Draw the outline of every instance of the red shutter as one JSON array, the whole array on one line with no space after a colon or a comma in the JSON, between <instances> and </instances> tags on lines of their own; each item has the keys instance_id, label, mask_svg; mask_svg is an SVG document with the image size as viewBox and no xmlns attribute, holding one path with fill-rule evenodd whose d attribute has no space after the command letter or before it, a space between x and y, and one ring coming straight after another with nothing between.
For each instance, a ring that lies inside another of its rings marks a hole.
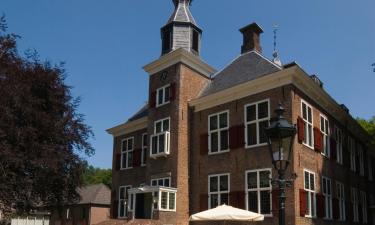
<instances>
[{"instance_id":1,"label":"red shutter","mask_svg":"<svg viewBox=\"0 0 375 225\"><path fill-rule=\"evenodd\" d=\"M116 154L115 157L115 167L116 171L120 170L121 166L121 154Z\"/></svg>"},{"instance_id":2,"label":"red shutter","mask_svg":"<svg viewBox=\"0 0 375 225\"><path fill-rule=\"evenodd\" d=\"M335 197L332 201L332 207L333 215L333 219L338 220L339 218L339 200L336 198Z\"/></svg>"},{"instance_id":3,"label":"red shutter","mask_svg":"<svg viewBox=\"0 0 375 225\"><path fill-rule=\"evenodd\" d=\"M230 149L232 150L238 148L238 131L237 126L234 126L229 128L229 141Z\"/></svg>"},{"instance_id":4,"label":"red shutter","mask_svg":"<svg viewBox=\"0 0 375 225\"><path fill-rule=\"evenodd\" d=\"M141 151L143 150L139 149L135 149L133 153L133 167L139 167L141 164Z\"/></svg>"},{"instance_id":5,"label":"red shutter","mask_svg":"<svg viewBox=\"0 0 375 225\"><path fill-rule=\"evenodd\" d=\"M245 126L242 124L237 126L237 136L238 134L237 138L238 148L243 148L245 145Z\"/></svg>"},{"instance_id":6,"label":"red shutter","mask_svg":"<svg viewBox=\"0 0 375 225\"><path fill-rule=\"evenodd\" d=\"M238 208L238 205L237 192L232 191L232 192L229 193L229 205L233 207Z\"/></svg>"},{"instance_id":7,"label":"red shutter","mask_svg":"<svg viewBox=\"0 0 375 225\"><path fill-rule=\"evenodd\" d=\"M201 155L207 155L208 153L208 133L206 133L201 135L200 136L200 151Z\"/></svg>"},{"instance_id":8,"label":"red shutter","mask_svg":"<svg viewBox=\"0 0 375 225\"><path fill-rule=\"evenodd\" d=\"M303 217L306 215L307 211L307 192L305 190L301 189L300 190L299 192L300 196L300 216Z\"/></svg>"},{"instance_id":9,"label":"red shutter","mask_svg":"<svg viewBox=\"0 0 375 225\"><path fill-rule=\"evenodd\" d=\"M323 143L322 136L323 136L319 128L314 127L314 147L316 151L321 152L323 151Z\"/></svg>"},{"instance_id":10,"label":"red shutter","mask_svg":"<svg viewBox=\"0 0 375 225\"><path fill-rule=\"evenodd\" d=\"M316 194L317 210L317 215L319 218L323 218L325 215L325 199L323 195L319 193L320 194Z\"/></svg>"},{"instance_id":11,"label":"red shutter","mask_svg":"<svg viewBox=\"0 0 375 225\"><path fill-rule=\"evenodd\" d=\"M302 143L304 141L305 137L305 123L301 117L298 117L297 121L298 137L298 142Z\"/></svg>"},{"instance_id":12,"label":"red shutter","mask_svg":"<svg viewBox=\"0 0 375 225\"><path fill-rule=\"evenodd\" d=\"M272 190L272 213L277 215L279 210L279 197L280 193L279 189L276 189Z\"/></svg>"},{"instance_id":13,"label":"red shutter","mask_svg":"<svg viewBox=\"0 0 375 225\"><path fill-rule=\"evenodd\" d=\"M229 204L234 207L242 209L245 209L245 192L243 191L232 191L234 192L230 192L229 197Z\"/></svg>"},{"instance_id":14,"label":"red shutter","mask_svg":"<svg viewBox=\"0 0 375 225\"><path fill-rule=\"evenodd\" d=\"M174 101L175 100L177 95L176 90L176 83L171 83L170 86L170 101Z\"/></svg>"},{"instance_id":15,"label":"red shutter","mask_svg":"<svg viewBox=\"0 0 375 225\"><path fill-rule=\"evenodd\" d=\"M156 104L156 91L152 91L154 92L151 92L149 102L149 108L155 108Z\"/></svg>"},{"instance_id":16,"label":"red shutter","mask_svg":"<svg viewBox=\"0 0 375 225\"><path fill-rule=\"evenodd\" d=\"M200 211L204 211L208 209L208 195L206 194L201 194L200 197Z\"/></svg>"},{"instance_id":17,"label":"red shutter","mask_svg":"<svg viewBox=\"0 0 375 225\"><path fill-rule=\"evenodd\" d=\"M115 201L114 202L112 206L112 217L113 219L117 219L118 215L118 202L117 200Z\"/></svg>"},{"instance_id":18,"label":"red shutter","mask_svg":"<svg viewBox=\"0 0 375 225\"><path fill-rule=\"evenodd\" d=\"M332 160L336 160L337 158L337 145L336 141L332 136L330 139L330 148L331 158Z\"/></svg>"}]
</instances>

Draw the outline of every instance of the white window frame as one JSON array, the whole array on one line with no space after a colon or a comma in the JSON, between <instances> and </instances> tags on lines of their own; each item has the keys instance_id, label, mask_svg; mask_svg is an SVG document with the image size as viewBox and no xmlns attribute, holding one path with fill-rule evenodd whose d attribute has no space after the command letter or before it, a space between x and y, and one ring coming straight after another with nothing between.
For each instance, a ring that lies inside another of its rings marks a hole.
<instances>
[{"instance_id":1,"label":"white window frame","mask_svg":"<svg viewBox=\"0 0 375 225\"><path fill-rule=\"evenodd\" d=\"M364 160L364 152L363 148L361 144L358 144L357 151L357 152L359 159L359 173L362 177L363 176L365 175Z\"/></svg>"},{"instance_id":2,"label":"white window frame","mask_svg":"<svg viewBox=\"0 0 375 225\"><path fill-rule=\"evenodd\" d=\"M155 121L154 124L154 133L155 134L151 135L149 142L150 150L149 154L151 158L155 158L159 156L166 156L170 154L170 137L171 121L170 117L168 117ZM164 144L165 144L163 153L162 151L161 153L159 147L159 140L160 142L159 136L163 136L164 134ZM153 143L152 139L156 136L157 136L157 148L156 153L153 153ZM164 121L168 121L168 128L166 131L164 128ZM157 124L160 123L161 123L161 131L159 132L157 132Z\"/></svg>"},{"instance_id":3,"label":"white window frame","mask_svg":"<svg viewBox=\"0 0 375 225\"><path fill-rule=\"evenodd\" d=\"M150 184L152 186L170 187L171 187L171 177L161 177L163 178L159 178L151 179ZM169 183L169 186L167 186L165 185L166 181L167 179ZM159 185L160 180L162 183L162 185ZM158 185L153 185L154 182L158 183L156 184Z\"/></svg>"},{"instance_id":4,"label":"white window frame","mask_svg":"<svg viewBox=\"0 0 375 225\"><path fill-rule=\"evenodd\" d=\"M132 155L132 159L133 161L134 153L134 137L130 137L122 139L121 144L121 170L132 169L133 167L133 162L131 162L131 166L129 166L129 155ZM132 145L131 149L128 149L128 141L131 140L132 140ZM123 165L123 158L125 153L127 161L126 159L125 165ZM126 142L126 148L124 151L124 142Z\"/></svg>"},{"instance_id":5,"label":"white window frame","mask_svg":"<svg viewBox=\"0 0 375 225\"><path fill-rule=\"evenodd\" d=\"M221 174L213 174L208 176L208 208L210 209L212 208L211 203L211 195L218 195L218 205L219 207L222 203L221 202L221 194L227 194L228 196L228 204L230 201L230 173L223 173ZM228 184L228 190L224 191L221 191L220 188L220 177L222 176L227 176ZM211 177L217 177L218 181L218 190L214 192L211 192L210 188L211 186L211 181L210 183Z\"/></svg>"},{"instance_id":6,"label":"white window frame","mask_svg":"<svg viewBox=\"0 0 375 225\"><path fill-rule=\"evenodd\" d=\"M160 107L162 106L170 103L170 95L171 95L170 88L171 85L169 84L166 85L157 89L156 92L156 107ZM163 102L159 103L159 98L160 90L162 94L162 101ZM169 93L169 97L167 100L166 97L166 93L168 87Z\"/></svg>"},{"instance_id":7,"label":"white window frame","mask_svg":"<svg viewBox=\"0 0 375 225\"><path fill-rule=\"evenodd\" d=\"M316 218L317 214L316 205L316 177L315 173L306 169L304 169L304 189L307 193L307 201L306 203L308 208L307 208L305 217L314 218ZM308 173L309 188L306 188L306 177L305 179L306 173ZM311 175L313 175L314 182L314 186L312 190L311 188L311 179L310 181Z\"/></svg>"},{"instance_id":8,"label":"white window frame","mask_svg":"<svg viewBox=\"0 0 375 225\"><path fill-rule=\"evenodd\" d=\"M130 185L127 185L123 186L119 186L118 199L118 218L127 218L127 214L129 211L128 205L127 203L129 199L129 193L128 193L132 186ZM124 211L124 216L120 216L121 214L121 204L124 204L124 208L125 212ZM121 199L121 190L125 188L124 199Z\"/></svg>"},{"instance_id":9,"label":"white window frame","mask_svg":"<svg viewBox=\"0 0 375 225\"><path fill-rule=\"evenodd\" d=\"M348 138L348 143L350 158L350 169L351 171L356 172L356 144L354 139L350 136Z\"/></svg>"},{"instance_id":10,"label":"white window frame","mask_svg":"<svg viewBox=\"0 0 375 225\"><path fill-rule=\"evenodd\" d=\"M148 142L148 135L149 134L145 133L143 134L142 135L142 142L141 159L141 166L146 166L147 156L147 143L144 142Z\"/></svg>"},{"instance_id":11,"label":"white window frame","mask_svg":"<svg viewBox=\"0 0 375 225\"><path fill-rule=\"evenodd\" d=\"M343 162L343 133L341 129L336 126L334 126L334 130L336 143L336 159L337 163L341 164L342 166Z\"/></svg>"},{"instance_id":12,"label":"white window frame","mask_svg":"<svg viewBox=\"0 0 375 225\"><path fill-rule=\"evenodd\" d=\"M160 211L175 212L177 207L176 208L177 204L176 199L177 193L175 192L161 190L159 191L160 199L159 197L160 201L158 202L158 206ZM166 193L167 195L167 207L165 208L162 207L162 199L163 193ZM170 202L171 194L174 194L174 207L175 208L171 209Z\"/></svg>"},{"instance_id":13,"label":"white window frame","mask_svg":"<svg viewBox=\"0 0 375 225\"><path fill-rule=\"evenodd\" d=\"M359 207L358 190L359 189L351 187L351 200L353 207L353 222L359 222L359 209L358 205Z\"/></svg>"},{"instance_id":14,"label":"white window frame","mask_svg":"<svg viewBox=\"0 0 375 225\"><path fill-rule=\"evenodd\" d=\"M211 114L208 117L208 146L209 150L208 155L212 155L224 153L230 151L230 146L229 148L230 143L229 142L229 129L230 125L229 123L229 119L230 113L229 115L229 110L225 110L217 113ZM211 146L212 145L211 140L211 134L214 133L218 133L218 151L216 152L212 152L211 149L212 149ZM227 130L227 141L228 145L227 149L221 149L221 132ZM222 115L223 114L227 114L227 126L223 128L220 128L220 115ZM217 129L214 130L210 130L211 122L211 117L217 117Z\"/></svg>"},{"instance_id":15,"label":"white window frame","mask_svg":"<svg viewBox=\"0 0 375 225\"><path fill-rule=\"evenodd\" d=\"M329 121L326 116L325 116L322 114L320 114L320 131L322 132L323 136L323 150L322 154L326 157L329 158L331 157L330 146L330 140L329 125ZM323 128L322 125L324 126ZM321 123L323 122L323 124Z\"/></svg>"},{"instance_id":16,"label":"white window frame","mask_svg":"<svg viewBox=\"0 0 375 225\"><path fill-rule=\"evenodd\" d=\"M271 217L273 216L272 211L273 206L272 203L272 190L271 179L269 181L269 187L265 187L261 188L260 185L260 172L267 171L269 171L270 175L270 179L271 177L272 179L272 169L270 168L263 168L265 169L247 170L245 173L245 191L246 199L245 197L246 203L246 210L249 210L249 204L248 206L249 201L249 199L248 201L249 196L248 192L257 192L258 208L258 212L255 213L261 213L261 194L260 196L261 191L269 191L270 197L270 213L268 214L261 214L267 217ZM253 172L257 173L257 188L249 189L248 188L248 173L255 173Z\"/></svg>"},{"instance_id":17,"label":"white window frame","mask_svg":"<svg viewBox=\"0 0 375 225\"><path fill-rule=\"evenodd\" d=\"M367 208L367 199L366 192L362 191L360 191L360 203L362 207L362 219L363 219L362 223L367 224L368 220L366 219L368 219Z\"/></svg>"},{"instance_id":18,"label":"white window frame","mask_svg":"<svg viewBox=\"0 0 375 225\"><path fill-rule=\"evenodd\" d=\"M266 99L252 103L244 105L244 111L245 135L245 148L252 148L256 147L263 146L267 145L267 141L264 143L260 143L260 128L259 124L262 122L268 121L268 126L270 122L271 113L270 108L270 101L269 99ZM248 140L248 125L250 125L251 124L256 124L256 131L257 139L257 143L252 145L249 145ZM259 104L263 103L266 102L267 102L268 106L268 117L260 119L258 118L258 114ZM253 106L255 105L255 111L256 119L252 121L247 121L247 108Z\"/></svg>"},{"instance_id":19,"label":"white window frame","mask_svg":"<svg viewBox=\"0 0 375 225\"><path fill-rule=\"evenodd\" d=\"M336 181L336 196L339 202L339 221L345 221L346 219L346 208L345 195L345 191L344 184Z\"/></svg>"},{"instance_id":20,"label":"white window frame","mask_svg":"<svg viewBox=\"0 0 375 225\"><path fill-rule=\"evenodd\" d=\"M323 176L322 179L322 193L324 197L325 207L325 214L324 219L331 220L333 219L333 215L332 198L332 180L329 178ZM324 190L324 186L326 187Z\"/></svg>"},{"instance_id":21,"label":"white window frame","mask_svg":"<svg viewBox=\"0 0 375 225\"><path fill-rule=\"evenodd\" d=\"M303 143L306 146L312 149L314 149L314 130L313 132L314 126L314 118L313 107L304 100L301 100L301 118L303 119L305 126L305 137ZM306 107L306 114L307 118L304 118L303 115L303 105L307 106ZM311 121L309 121L309 117L308 114L309 108L311 111ZM309 138L309 134L308 136L309 131L311 134L311 141ZM311 143L311 145L308 144Z\"/></svg>"}]
</instances>

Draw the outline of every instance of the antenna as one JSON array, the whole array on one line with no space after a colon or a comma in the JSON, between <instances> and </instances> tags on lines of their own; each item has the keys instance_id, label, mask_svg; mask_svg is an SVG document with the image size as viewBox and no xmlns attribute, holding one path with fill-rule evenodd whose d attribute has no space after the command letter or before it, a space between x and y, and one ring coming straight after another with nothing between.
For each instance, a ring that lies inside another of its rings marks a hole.
<instances>
[{"instance_id":1,"label":"antenna","mask_svg":"<svg viewBox=\"0 0 375 225\"><path fill-rule=\"evenodd\" d=\"M277 50L277 32L279 28L279 25L278 24L274 24L273 27L274 40L273 47L274 47L273 52L273 62L279 66L282 66L282 63L279 57Z\"/></svg>"}]
</instances>

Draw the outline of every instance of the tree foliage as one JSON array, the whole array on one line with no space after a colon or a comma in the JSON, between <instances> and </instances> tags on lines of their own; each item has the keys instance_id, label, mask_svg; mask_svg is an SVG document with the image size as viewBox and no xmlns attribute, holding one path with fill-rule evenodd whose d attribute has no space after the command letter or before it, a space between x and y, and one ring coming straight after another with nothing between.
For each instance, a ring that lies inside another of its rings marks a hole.
<instances>
[{"instance_id":1,"label":"tree foliage","mask_svg":"<svg viewBox=\"0 0 375 225\"><path fill-rule=\"evenodd\" d=\"M78 196L75 189L82 184L82 174L85 163L80 157L79 152L90 156L94 151L88 140L92 135L91 129L84 122L83 116L75 112L80 100L71 96L70 87L64 84L65 72L62 65L52 65L48 62L40 62L35 52L23 56L18 53L16 44L19 36L6 33L7 26L3 16L0 20L0 185L0 210L9 215L11 211L26 212L32 208L42 206L53 207L60 206L65 202L76 200Z\"/></svg>"},{"instance_id":2,"label":"tree foliage","mask_svg":"<svg viewBox=\"0 0 375 225\"><path fill-rule=\"evenodd\" d=\"M358 123L368 132L371 137L371 145L375 146L375 116L368 120L360 118L357 118Z\"/></svg>"},{"instance_id":3,"label":"tree foliage","mask_svg":"<svg viewBox=\"0 0 375 225\"><path fill-rule=\"evenodd\" d=\"M87 166L83 175L83 184L86 185L97 184L102 183L111 188L112 182L112 170L110 169L106 169L96 168L92 166Z\"/></svg>"}]
</instances>

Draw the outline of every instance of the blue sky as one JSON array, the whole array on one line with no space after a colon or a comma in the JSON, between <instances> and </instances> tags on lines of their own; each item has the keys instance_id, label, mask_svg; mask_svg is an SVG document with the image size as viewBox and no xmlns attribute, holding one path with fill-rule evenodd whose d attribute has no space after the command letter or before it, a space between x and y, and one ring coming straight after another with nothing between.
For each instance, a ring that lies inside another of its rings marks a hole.
<instances>
[{"instance_id":1,"label":"blue sky","mask_svg":"<svg viewBox=\"0 0 375 225\"><path fill-rule=\"evenodd\" d=\"M104 130L125 121L147 101L148 77L141 67L160 57L160 29L166 22L173 10L172 0L33 0L1 0L0 12L6 15L10 31L23 36L18 45L21 51L31 48L37 49L41 58L56 62L65 61L68 75L66 83L74 87L73 95L83 98L78 112L86 115L86 123L92 127L96 138L91 140L97 154L87 160L97 167L110 168L112 156L112 138ZM325 85L325 89L340 103L345 103L350 109L351 115L367 118L375 115L375 74L372 70L371 64L375 62L375 1L371 0L354 1L350 0L316 0L312 1L290 0L266 0L262 1L248 0L215 1L211 0L195 0L191 8L194 17L203 30L202 49L202 59L219 70L240 53L242 38L238 29L254 21L263 28L262 45L265 56L271 57L273 41L272 24L279 23L278 40L278 48L283 62L297 61L308 73L318 74Z\"/></svg>"}]
</instances>

